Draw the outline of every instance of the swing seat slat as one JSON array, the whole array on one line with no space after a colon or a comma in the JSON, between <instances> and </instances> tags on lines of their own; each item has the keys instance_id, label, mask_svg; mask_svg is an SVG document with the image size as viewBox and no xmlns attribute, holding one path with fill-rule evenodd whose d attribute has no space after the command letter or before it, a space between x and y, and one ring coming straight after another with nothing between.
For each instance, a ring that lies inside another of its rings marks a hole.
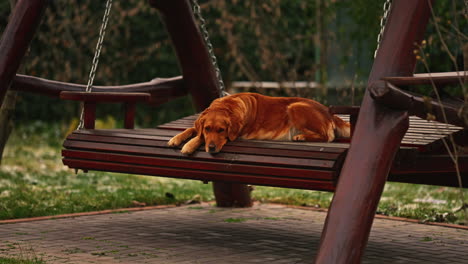
<instances>
[{"instance_id":1,"label":"swing seat slat","mask_svg":"<svg viewBox=\"0 0 468 264\"><path fill-rule=\"evenodd\" d=\"M237 140L226 144L220 153L214 155L205 152L202 147L190 156L182 155L179 148L167 147L168 140L185 129L192 126L198 115L192 115L161 125L154 129L88 129L78 130L69 135L63 145L63 163L71 168L168 177L199 180L206 182L216 181L326 191L334 191L342 165L349 147L349 142L326 143L286 142L255 140ZM389 181L409 182L455 186L456 183L452 181L453 167L449 158L438 151L437 155L426 154L428 147L450 134L455 134L465 131L461 128L445 124L436 125L416 117L411 117L409 129L398 152L389 176ZM467 166L461 166L462 173L465 178L468 171ZM462 156L459 161L468 163L468 157ZM339 115L345 120L349 120L349 115Z\"/></svg>"},{"instance_id":2,"label":"swing seat slat","mask_svg":"<svg viewBox=\"0 0 468 264\"><path fill-rule=\"evenodd\" d=\"M72 133L63 144L65 148L62 152L64 164L72 168L78 168L86 170L100 170L127 173L193 179L205 181L221 181L283 187L332 191L336 183L336 167L344 157L348 145L340 143L327 145L279 142L262 142L238 141L228 143L219 154L213 155L205 152L201 149L192 155L186 157L180 153L180 148L173 148L166 145L168 140L179 131L172 129L114 129L110 130L79 130ZM194 122L189 119L187 122Z\"/></svg>"}]
</instances>

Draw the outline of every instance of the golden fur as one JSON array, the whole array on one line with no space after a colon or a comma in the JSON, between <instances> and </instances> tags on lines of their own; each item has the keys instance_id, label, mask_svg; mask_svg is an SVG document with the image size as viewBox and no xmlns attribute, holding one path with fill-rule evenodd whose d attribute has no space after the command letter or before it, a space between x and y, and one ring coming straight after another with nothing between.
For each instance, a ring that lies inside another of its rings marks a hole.
<instances>
[{"instance_id":1,"label":"golden fur","mask_svg":"<svg viewBox=\"0 0 468 264\"><path fill-rule=\"evenodd\" d=\"M311 99L292 97L271 97L253 93L240 93L214 100L210 106L200 114L193 127L175 136L168 142L168 146L178 146L187 139L194 137L183 146L181 152L185 154L193 153L197 148L205 142L205 152L218 153L228 140L233 141L238 138L247 139L303 141L320 142L331 142L337 137L350 138L350 124L331 114L327 107Z\"/></svg>"}]
</instances>

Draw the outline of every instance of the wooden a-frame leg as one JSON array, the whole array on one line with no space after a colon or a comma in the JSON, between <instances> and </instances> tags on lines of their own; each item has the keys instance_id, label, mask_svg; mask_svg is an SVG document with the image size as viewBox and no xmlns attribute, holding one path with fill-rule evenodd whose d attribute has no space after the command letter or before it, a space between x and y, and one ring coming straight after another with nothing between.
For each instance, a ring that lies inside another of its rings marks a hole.
<instances>
[{"instance_id":1,"label":"wooden a-frame leg","mask_svg":"<svg viewBox=\"0 0 468 264\"><path fill-rule=\"evenodd\" d=\"M16 5L9 22L2 35L0 42L0 106L2 105L5 94L16 73L25 54L42 18L45 8L48 2L47 0L19 0Z\"/></svg>"},{"instance_id":2,"label":"wooden a-frame leg","mask_svg":"<svg viewBox=\"0 0 468 264\"><path fill-rule=\"evenodd\" d=\"M340 176L338 185L328 214L321 241L320 249L316 259L316 263L360 263L368 238L376 209L384 187L388 173L401 141L409 125L409 120L406 112L394 112L376 104L367 93L362 106L364 116L358 122L352 143L354 148L350 148ZM377 123L376 120L383 120Z\"/></svg>"},{"instance_id":3,"label":"wooden a-frame leg","mask_svg":"<svg viewBox=\"0 0 468 264\"><path fill-rule=\"evenodd\" d=\"M376 210L390 168L401 141L409 125L409 118L406 112L391 109L379 104L371 98L369 90L367 90L361 107L360 112L349 150L339 178L338 183L326 221L315 263L326 264L341 264L360 263L366 246ZM430 14L431 0L393 0L380 47L369 77L368 86L386 76L412 76L416 62L413 51L422 40Z\"/></svg>"}]
</instances>

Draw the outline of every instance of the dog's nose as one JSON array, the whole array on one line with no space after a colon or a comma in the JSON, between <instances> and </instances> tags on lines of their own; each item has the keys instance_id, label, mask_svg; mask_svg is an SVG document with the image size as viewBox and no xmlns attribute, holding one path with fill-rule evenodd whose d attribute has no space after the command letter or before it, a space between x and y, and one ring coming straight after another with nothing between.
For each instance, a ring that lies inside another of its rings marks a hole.
<instances>
[{"instance_id":1,"label":"dog's nose","mask_svg":"<svg viewBox=\"0 0 468 264\"><path fill-rule=\"evenodd\" d=\"M209 152L215 152L216 151L216 147L215 144L209 144L208 149L209 147Z\"/></svg>"}]
</instances>

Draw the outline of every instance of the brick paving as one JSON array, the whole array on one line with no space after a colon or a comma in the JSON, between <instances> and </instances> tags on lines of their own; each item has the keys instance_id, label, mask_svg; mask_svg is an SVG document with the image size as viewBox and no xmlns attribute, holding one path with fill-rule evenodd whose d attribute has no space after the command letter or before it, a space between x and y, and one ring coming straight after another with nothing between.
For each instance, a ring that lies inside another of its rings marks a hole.
<instances>
[{"instance_id":1,"label":"brick paving","mask_svg":"<svg viewBox=\"0 0 468 264\"><path fill-rule=\"evenodd\" d=\"M271 264L312 263L319 241L326 213L315 211L270 204L259 204L247 209L221 209L208 204L130 212L116 213L6 224L0 225L0 256L39 256L48 263L141 263L187 264L200 263L213 264L226 263L267 263ZM363 263L468 263L468 230L384 219L375 219Z\"/></svg>"}]
</instances>

